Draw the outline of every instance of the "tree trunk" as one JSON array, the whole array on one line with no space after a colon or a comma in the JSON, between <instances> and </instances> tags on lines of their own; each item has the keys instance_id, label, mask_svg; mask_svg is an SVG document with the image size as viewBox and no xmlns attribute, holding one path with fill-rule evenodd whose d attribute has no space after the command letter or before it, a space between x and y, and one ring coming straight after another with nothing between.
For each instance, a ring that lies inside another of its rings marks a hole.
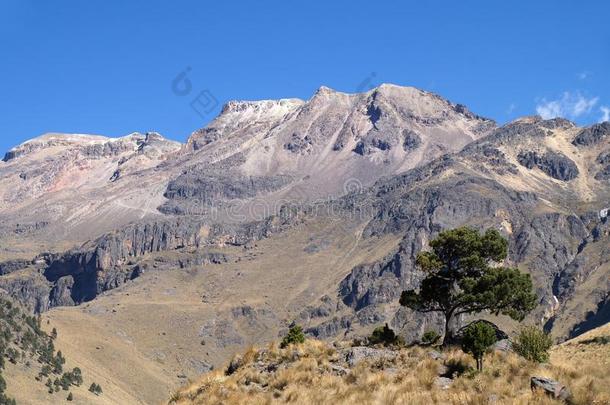
<instances>
[{"instance_id":1,"label":"tree trunk","mask_svg":"<svg viewBox=\"0 0 610 405\"><path fill-rule=\"evenodd\" d=\"M450 323L452 319L453 315L453 311L448 311L450 312L445 313L445 331L443 339L442 346L446 346L450 344L454 341L454 338L450 327Z\"/></svg>"}]
</instances>

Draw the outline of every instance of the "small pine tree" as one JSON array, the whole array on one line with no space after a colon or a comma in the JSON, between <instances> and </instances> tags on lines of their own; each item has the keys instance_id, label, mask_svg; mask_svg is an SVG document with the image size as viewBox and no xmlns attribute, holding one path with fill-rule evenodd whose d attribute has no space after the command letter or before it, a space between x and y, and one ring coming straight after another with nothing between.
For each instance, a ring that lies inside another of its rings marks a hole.
<instances>
[{"instance_id":1,"label":"small pine tree","mask_svg":"<svg viewBox=\"0 0 610 405\"><path fill-rule=\"evenodd\" d=\"M72 392L70 392L67 397L67 401L71 401L73 400L73 396Z\"/></svg>"},{"instance_id":2,"label":"small pine tree","mask_svg":"<svg viewBox=\"0 0 610 405\"><path fill-rule=\"evenodd\" d=\"M305 342L305 336L302 329L300 325L296 325L291 327L288 333L281 342L280 347L285 348L292 344L297 344Z\"/></svg>"},{"instance_id":3,"label":"small pine tree","mask_svg":"<svg viewBox=\"0 0 610 405\"><path fill-rule=\"evenodd\" d=\"M486 322L478 321L472 323L465 328L462 340L462 348L464 352L472 354L477 363L477 371L483 371L483 356L488 351L489 347L497 341L494 328Z\"/></svg>"},{"instance_id":4,"label":"small pine tree","mask_svg":"<svg viewBox=\"0 0 610 405\"><path fill-rule=\"evenodd\" d=\"M517 338L513 343L513 349L520 355L530 361L541 363L548 361L549 357L549 353L548 352L552 345L552 340L550 336L540 329L539 329L534 326L528 326L523 328Z\"/></svg>"},{"instance_id":5,"label":"small pine tree","mask_svg":"<svg viewBox=\"0 0 610 405\"><path fill-rule=\"evenodd\" d=\"M103 391L101 386L93 382L89 388L89 391L97 395L101 395Z\"/></svg>"},{"instance_id":6,"label":"small pine tree","mask_svg":"<svg viewBox=\"0 0 610 405\"><path fill-rule=\"evenodd\" d=\"M82 373L80 369L81 368L75 367L72 371L72 381L76 386L80 386L82 383L83 382Z\"/></svg>"}]
</instances>

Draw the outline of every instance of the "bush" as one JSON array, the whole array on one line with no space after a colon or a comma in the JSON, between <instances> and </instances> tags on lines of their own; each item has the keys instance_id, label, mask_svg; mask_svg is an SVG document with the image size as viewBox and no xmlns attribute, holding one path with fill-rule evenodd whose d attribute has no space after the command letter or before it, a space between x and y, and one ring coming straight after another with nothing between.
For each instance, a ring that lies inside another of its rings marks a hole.
<instances>
[{"instance_id":1,"label":"bush","mask_svg":"<svg viewBox=\"0 0 610 405\"><path fill-rule=\"evenodd\" d=\"M552 345L552 340L549 335L542 330L534 326L528 326L523 328L513 344L514 351L528 360L540 363L548 361L549 357L549 353L548 352Z\"/></svg>"},{"instance_id":2,"label":"bush","mask_svg":"<svg viewBox=\"0 0 610 405\"><path fill-rule=\"evenodd\" d=\"M369 338L368 341L370 345L382 344L386 346L390 345L399 344L400 340L393 330L389 327L387 323L383 326L377 327Z\"/></svg>"},{"instance_id":3,"label":"bush","mask_svg":"<svg viewBox=\"0 0 610 405\"><path fill-rule=\"evenodd\" d=\"M481 321L476 321L467 326L464 330L462 341L462 347L463 351L473 355L477 363L477 370L482 371L483 367L483 356L488 351L489 347L497 341L496 337L496 333L493 327L488 323Z\"/></svg>"},{"instance_id":4,"label":"bush","mask_svg":"<svg viewBox=\"0 0 610 405\"><path fill-rule=\"evenodd\" d=\"M296 326L291 327L288 333L282 340L280 346L281 348L285 348L292 344L297 344L305 342L305 336L302 329L299 325L294 325Z\"/></svg>"},{"instance_id":5,"label":"bush","mask_svg":"<svg viewBox=\"0 0 610 405\"><path fill-rule=\"evenodd\" d=\"M438 342L441 336L435 331L433 330L429 330L424 333L422 337L422 343L429 345L432 345Z\"/></svg>"},{"instance_id":6,"label":"bush","mask_svg":"<svg viewBox=\"0 0 610 405\"><path fill-rule=\"evenodd\" d=\"M102 394L102 387L94 382L95 383L92 383L88 390L96 395L98 395Z\"/></svg>"}]
</instances>

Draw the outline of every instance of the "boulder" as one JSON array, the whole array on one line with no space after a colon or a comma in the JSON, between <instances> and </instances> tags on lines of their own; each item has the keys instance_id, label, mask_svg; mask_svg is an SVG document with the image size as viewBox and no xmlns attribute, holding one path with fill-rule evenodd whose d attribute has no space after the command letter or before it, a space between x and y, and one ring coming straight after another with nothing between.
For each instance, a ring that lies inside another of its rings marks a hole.
<instances>
[{"instance_id":1,"label":"boulder","mask_svg":"<svg viewBox=\"0 0 610 405\"><path fill-rule=\"evenodd\" d=\"M443 360L447 357L445 355L435 350L432 350L427 353L430 358L434 360Z\"/></svg>"},{"instance_id":2,"label":"boulder","mask_svg":"<svg viewBox=\"0 0 610 405\"><path fill-rule=\"evenodd\" d=\"M444 377L436 377L434 381L434 385L441 389L445 390L450 388L453 382L454 381L450 378Z\"/></svg>"},{"instance_id":3,"label":"boulder","mask_svg":"<svg viewBox=\"0 0 610 405\"><path fill-rule=\"evenodd\" d=\"M538 390L542 390L548 395L555 399L558 399L566 401L570 398L571 394L570 390L565 386L559 382L548 378L544 377L533 376L531 379L531 388L533 391Z\"/></svg>"},{"instance_id":4,"label":"boulder","mask_svg":"<svg viewBox=\"0 0 610 405\"><path fill-rule=\"evenodd\" d=\"M387 360L391 361L397 358L397 352L387 349L379 349L367 347L354 347L344 350L342 353L346 362L347 362L350 367L353 367L357 364L362 361L368 361Z\"/></svg>"},{"instance_id":5,"label":"boulder","mask_svg":"<svg viewBox=\"0 0 610 405\"><path fill-rule=\"evenodd\" d=\"M492 347L493 350L508 352L513 350L513 348L512 344L509 339L502 339L493 344Z\"/></svg>"}]
</instances>

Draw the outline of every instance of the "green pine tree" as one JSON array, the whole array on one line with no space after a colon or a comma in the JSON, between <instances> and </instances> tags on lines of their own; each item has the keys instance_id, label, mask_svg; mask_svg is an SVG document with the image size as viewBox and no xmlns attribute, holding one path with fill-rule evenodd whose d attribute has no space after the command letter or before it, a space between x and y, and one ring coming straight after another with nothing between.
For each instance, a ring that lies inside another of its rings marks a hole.
<instances>
[{"instance_id":1,"label":"green pine tree","mask_svg":"<svg viewBox=\"0 0 610 405\"><path fill-rule=\"evenodd\" d=\"M419 291L411 290L403 291L399 304L420 312L441 312L445 319L445 333L443 345L453 340L450 325L453 318L460 315L487 311L494 314L505 314L516 320L521 320L535 307L536 301L531 279L529 274L525 274L514 268L495 267L491 264L502 262L507 256L508 242L495 229L489 229L482 236L478 231L468 227L463 227L442 232L430 243L431 251L420 253L417 258L417 266L427 274L421 283Z\"/></svg>"}]
</instances>

